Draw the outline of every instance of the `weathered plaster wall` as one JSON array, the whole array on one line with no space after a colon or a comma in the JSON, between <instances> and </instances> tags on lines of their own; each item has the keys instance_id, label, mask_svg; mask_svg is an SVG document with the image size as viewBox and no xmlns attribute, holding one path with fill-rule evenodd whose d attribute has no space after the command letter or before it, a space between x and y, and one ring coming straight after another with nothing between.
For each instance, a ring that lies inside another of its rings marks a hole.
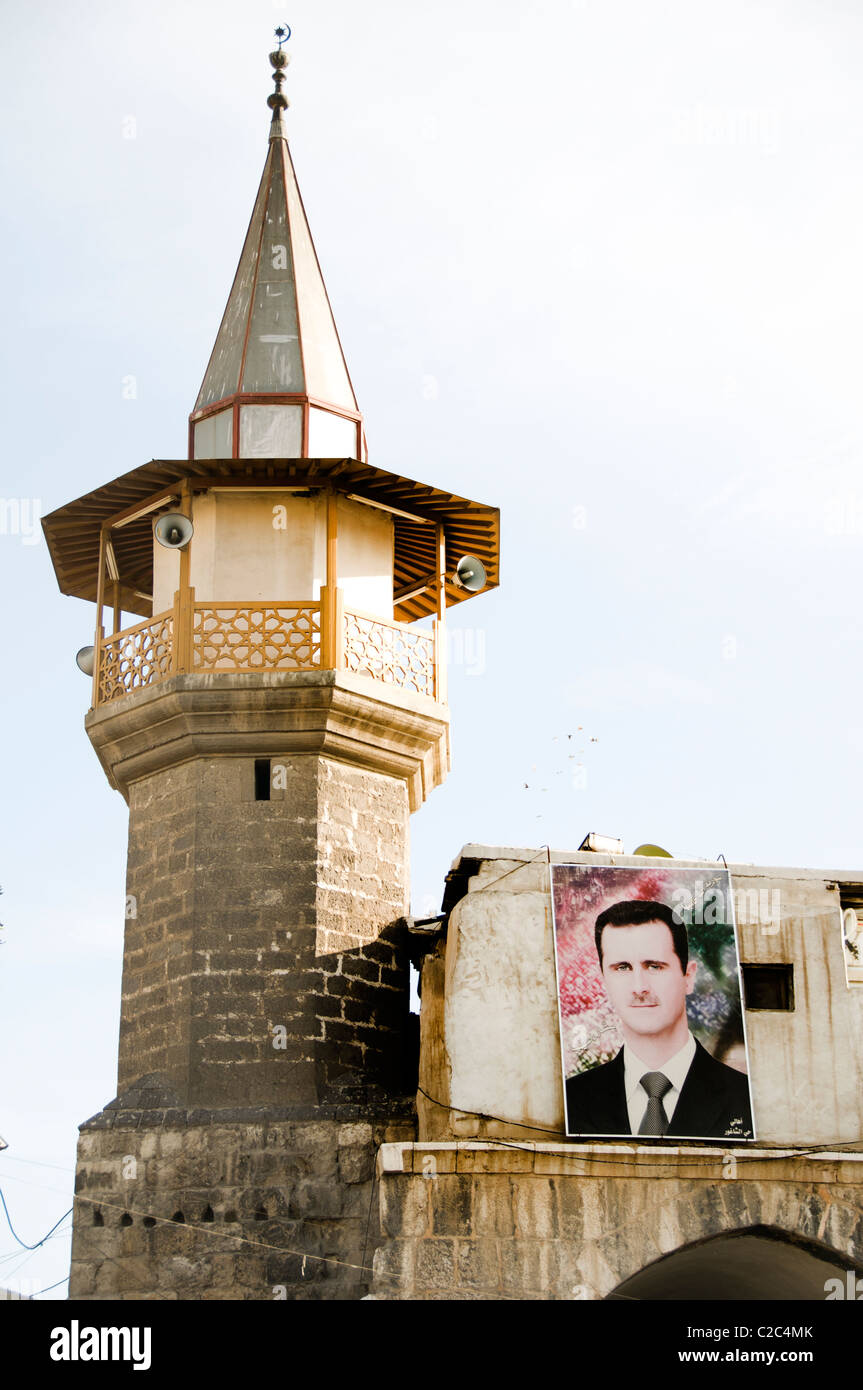
<instances>
[{"instance_id":1,"label":"weathered plaster wall","mask_svg":"<svg viewBox=\"0 0 863 1390\"><path fill-rule=\"evenodd\" d=\"M298 497L291 492L230 490L200 493L193 498L192 513L195 530L190 552L190 579L198 602L290 601L317 600L326 575L326 496ZM392 620L393 611L393 524L391 515L341 496L337 498L338 580L347 605ZM179 583L179 553L154 542L154 614L169 610Z\"/></svg>"},{"instance_id":2,"label":"weathered plaster wall","mask_svg":"<svg viewBox=\"0 0 863 1390\"><path fill-rule=\"evenodd\" d=\"M447 943L444 1023L446 1048L450 1063L450 1104L464 1111L477 1111L529 1125L562 1129L563 1117L551 904L541 870L522 870L483 892L478 888L494 875L481 873L477 887L457 905L450 920Z\"/></svg>"}]
</instances>

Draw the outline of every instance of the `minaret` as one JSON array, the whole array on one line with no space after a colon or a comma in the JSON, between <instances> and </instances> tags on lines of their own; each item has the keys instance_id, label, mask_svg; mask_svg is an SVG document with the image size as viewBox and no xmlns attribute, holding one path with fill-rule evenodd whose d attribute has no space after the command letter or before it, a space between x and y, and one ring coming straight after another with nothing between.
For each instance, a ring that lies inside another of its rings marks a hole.
<instances>
[{"instance_id":1,"label":"minaret","mask_svg":"<svg viewBox=\"0 0 863 1390\"><path fill-rule=\"evenodd\" d=\"M413 1135L415 1075L403 920L408 910L408 817L443 780L450 764L444 626L446 607L498 582L498 511L376 468L367 461L363 426L294 174L284 126L286 53L279 38L267 159L234 283L189 425L189 460L151 461L51 514L43 524L62 592L97 602L94 648L78 656L94 678L85 726L108 778L129 805L129 850L117 1098L81 1128L70 1297L272 1298L361 1296L367 1287L376 1228L365 1234L376 1144Z\"/></svg>"}]
</instances>

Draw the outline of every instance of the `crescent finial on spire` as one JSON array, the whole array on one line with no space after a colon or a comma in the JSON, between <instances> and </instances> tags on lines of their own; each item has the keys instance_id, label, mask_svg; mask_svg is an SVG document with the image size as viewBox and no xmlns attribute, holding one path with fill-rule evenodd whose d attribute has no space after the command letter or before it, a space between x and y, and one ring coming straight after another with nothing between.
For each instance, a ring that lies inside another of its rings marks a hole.
<instances>
[{"instance_id":1,"label":"crescent finial on spire","mask_svg":"<svg viewBox=\"0 0 863 1390\"><path fill-rule=\"evenodd\" d=\"M275 91L267 97L267 104L273 112L273 117L270 138L286 138L286 134L282 121L282 113L287 109L289 102L283 91L287 66L290 60L288 53L283 50L283 46L291 36L291 27L285 24L275 29L275 36L278 40L278 48L269 54L269 61L274 70L273 79Z\"/></svg>"}]
</instances>

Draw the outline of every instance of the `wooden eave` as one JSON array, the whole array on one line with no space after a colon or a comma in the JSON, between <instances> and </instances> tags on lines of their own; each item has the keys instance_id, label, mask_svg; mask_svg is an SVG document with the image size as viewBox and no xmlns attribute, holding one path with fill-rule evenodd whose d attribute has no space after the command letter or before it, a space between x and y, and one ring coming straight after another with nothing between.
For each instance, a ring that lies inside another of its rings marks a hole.
<instances>
[{"instance_id":1,"label":"wooden eave","mask_svg":"<svg viewBox=\"0 0 863 1390\"><path fill-rule=\"evenodd\" d=\"M100 532L114 517L187 480L194 490L231 486L333 487L340 493L361 497L424 518L416 522L394 514L394 591L400 591L434 572L436 561L436 524L443 525L450 575L462 554L476 555L486 568L489 589L499 585L499 510L351 459L154 460L44 516L42 525L61 593L96 602ZM152 615L153 567L152 512L112 531L112 539L121 578L121 604L124 610L147 617ZM400 603L394 599L394 616L408 622L435 613L435 594L429 589ZM446 599L449 606L476 596L447 584Z\"/></svg>"}]
</instances>

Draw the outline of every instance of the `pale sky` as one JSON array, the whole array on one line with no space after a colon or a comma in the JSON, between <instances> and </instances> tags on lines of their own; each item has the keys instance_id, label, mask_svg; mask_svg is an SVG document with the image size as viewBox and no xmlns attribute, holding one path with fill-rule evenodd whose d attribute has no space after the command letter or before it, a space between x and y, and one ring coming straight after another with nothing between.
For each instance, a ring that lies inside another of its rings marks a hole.
<instances>
[{"instance_id":1,"label":"pale sky","mask_svg":"<svg viewBox=\"0 0 863 1390\"><path fill-rule=\"evenodd\" d=\"M126 834L126 805L108 786L82 727L90 690L73 657L92 637L93 607L62 596L31 519L152 458L185 456L187 423L227 297L266 154L271 29L291 23L288 127L295 166L376 465L501 507L502 585L450 619L453 773L412 822L413 910L436 912L449 863L466 842L575 850L588 830L659 843L680 856L863 871L860 576L863 569L863 291L859 250L863 217L863 11L854 3L559 0L555 3L314 3L49 4L3 7L2 123L5 435L0 556L5 665L0 1010L4 1062L0 1092L0 1180L19 1236L31 1245L70 1207L77 1125L115 1097ZM45 1289L68 1272L68 1230L29 1256L0 1221L0 1284Z\"/></svg>"}]
</instances>

